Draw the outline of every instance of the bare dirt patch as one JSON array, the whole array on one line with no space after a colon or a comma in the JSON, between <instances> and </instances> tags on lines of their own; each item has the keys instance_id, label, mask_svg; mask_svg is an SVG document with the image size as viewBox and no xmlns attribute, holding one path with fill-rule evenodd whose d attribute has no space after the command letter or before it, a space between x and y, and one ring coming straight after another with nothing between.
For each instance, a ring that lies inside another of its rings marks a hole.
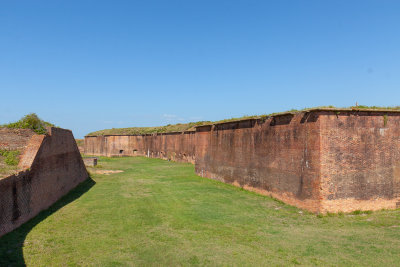
<instances>
[{"instance_id":1,"label":"bare dirt patch","mask_svg":"<svg viewBox=\"0 0 400 267\"><path fill-rule=\"evenodd\" d=\"M125 172L121 170L101 170L91 169L90 172L98 174L110 175L111 174Z\"/></svg>"}]
</instances>

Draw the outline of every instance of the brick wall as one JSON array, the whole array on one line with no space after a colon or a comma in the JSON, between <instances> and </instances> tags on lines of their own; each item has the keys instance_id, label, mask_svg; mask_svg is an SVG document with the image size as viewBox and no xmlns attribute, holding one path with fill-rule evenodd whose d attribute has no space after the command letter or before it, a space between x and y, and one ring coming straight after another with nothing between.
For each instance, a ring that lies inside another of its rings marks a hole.
<instances>
[{"instance_id":1,"label":"brick wall","mask_svg":"<svg viewBox=\"0 0 400 267\"><path fill-rule=\"evenodd\" d=\"M48 135L34 136L29 143L25 155L30 158L26 160L23 158L22 162L31 162L27 170L0 180L0 236L14 229L35 216L41 211L47 208L80 183L89 177L86 170L71 131L58 128L51 128Z\"/></svg>"},{"instance_id":2,"label":"brick wall","mask_svg":"<svg viewBox=\"0 0 400 267\"><path fill-rule=\"evenodd\" d=\"M292 205L315 212L332 212L362 210L374 210L386 208L395 208L400 206L400 112L346 111L317 111L274 117L264 121L252 120L207 126L197 127L196 156L196 173L201 176L216 179L264 194L270 195Z\"/></svg>"},{"instance_id":3,"label":"brick wall","mask_svg":"<svg viewBox=\"0 0 400 267\"><path fill-rule=\"evenodd\" d=\"M322 211L330 211L375 210L385 208L396 208L400 203L400 113L395 113L347 111L336 114L329 112L321 112L319 118L321 125L321 179Z\"/></svg>"},{"instance_id":4,"label":"brick wall","mask_svg":"<svg viewBox=\"0 0 400 267\"><path fill-rule=\"evenodd\" d=\"M29 129L18 129L0 128L0 149L11 150L19 150L24 151L30 139L34 134L35 136L35 132Z\"/></svg>"},{"instance_id":5,"label":"brick wall","mask_svg":"<svg viewBox=\"0 0 400 267\"><path fill-rule=\"evenodd\" d=\"M211 127L207 126L197 128L196 173L201 176L215 179L264 194L270 195L293 205L313 211L318 211L320 202L319 197L320 148L319 137L319 121L312 116L305 114L288 114L271 118L264 121L260 120L249 120L220 124Z\"/></svg>"},{"instance_id":6,"label":"brick wall","mask_svg":"<svg viewBox=\"0 0 400 267\"><path fill-rule=\"evenodd\" d=\"M84 150L86 154L100 156L146 156L184 162L189 162L194 163L195 157L195 132L182 132L177 133L153 134L150 135L115 136L85 136L85 148Z\"/></svg>"},{"instance_id":7,"label":"brick wall","mask_svg":"<svg viewBox=\"0 0 400 267\"><path fill-rule=\"evenodd\" d=\"M314 109L299 113L286 113L273 116L266 119L252 119L197 127L196 133L132 136L119 136L85 137L85 152L89 154L109 156L125 156L140 155L182 161L195 162L196 173L201 176L218 180L277 198L289 204L315 212L331 212L361 210L373 210L385 208L395 208L400 206L400 112L383 110Z\"/></svg>"}]
</instances>

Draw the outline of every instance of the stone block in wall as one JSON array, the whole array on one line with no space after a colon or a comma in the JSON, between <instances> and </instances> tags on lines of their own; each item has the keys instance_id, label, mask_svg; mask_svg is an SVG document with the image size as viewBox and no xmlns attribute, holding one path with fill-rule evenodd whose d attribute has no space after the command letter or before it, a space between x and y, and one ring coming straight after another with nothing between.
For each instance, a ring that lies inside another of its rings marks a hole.
<instances>
[{"instance_id":1,"label":"stone block in wall","mask_svg":"<svg viewBox=\"0 0 400 267\"><path fill-rule=\"evenodd\" d=\"M89 166L93 167L97 165L97 160L99 160L95 157L84 157L83 160L85 165L88 166Z\"/></svg>"}]
</instances>

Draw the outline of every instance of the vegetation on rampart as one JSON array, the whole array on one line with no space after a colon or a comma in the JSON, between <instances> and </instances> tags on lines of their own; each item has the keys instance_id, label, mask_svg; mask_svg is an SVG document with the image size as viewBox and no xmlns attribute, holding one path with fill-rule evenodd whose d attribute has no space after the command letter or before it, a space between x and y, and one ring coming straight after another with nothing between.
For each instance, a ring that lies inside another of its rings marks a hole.
<instances>
[{"instance_id":1,"label":"vegetation on rampart","mask_svg":"<svg viewBox=\"0 0 400 267\"><path fill-rule=\"evenodd\" d=\"M17 166L19 162L19 159L20 151L16 150L2 150L1 148L0 153L0 178L8 176L12 174L17 170Z\"/></svg>"},{"instance_id":2,"label":"vegetation on rampart","mask_svg":"<svg viewBox=\"0 0 400 267\"><path fill-rule=\"evenodd\" d=\"M89 133L88 136L118 135L139 135L146 134L165 133L176 132L191 131L195 131L195 127L198 126L223 123L242 120L251 119L259 119L266 118L270 116L275 116L280 114L289 113L296 113L314 109L341 109L364 110L368 109L373 110L386 110L391 111L396 110L400 111L400 106L388 107L372 106L358 105L345 108L339 108L332 106L321 106L310 108L305 108L300 110L294 109L288 111L268 114L258 115L251 115L253 116L246 115L241 117L235 118L226 119L217 121L206 121L192 122L183 124L179 123L178 124L154 127L138 127L120 128L116 128L101 130Z\"/></svg>"},{"instance_id":3,"label":"vegetation on rampart","mask_svg":"<svg viewBox=\"0 0 400 267\"><path fill-rule=\"evenodd\" d=\"M355 109L370 109L385 110L389 110L387 111L394 110L400 110L400 106L387 107L377 106L369 106L363 105L359 105L357 106L353 106L350 108Z\"/></svg>"},{"instance_id":4,"label":"vegetation on rampart","mask_svg":"<svg viewBox=\"0 0 400 267\"><path fill-rule=\"evenodd\" d=\"M107 135L138 135L145 134L164 133L177 132L190 131L194 131L196 126L212 123L208 121L202 121L200 122L193 122L182 124L180 123L172 125L170 124L165 126L151 127L141 127L119 128L115 128L102 130L90 133L88 135L96 136Z\"/></svg>"},{"instance_id":5,"label":"vegetation on rampart","mask_svg":"<svg viewBox=\"0 0 400 267\"><path fill-rule=\"evenodd\" d=\"M20 153L20 151L16 150L0 150L0 156L4 157L4 162L8 165L17 165L19 161L18 157Z\"/></svg>"},{"instance_id":6,"label":"vegetation on rampart","mask_svg":"<svg viewBox=\"0 0 400 267\"><path fill-rule=\"evenodd\" d=\"M12 128L23 129L31 129L35 132L39 134L46 134L47 132L46 127L54 127L54 125L39 118L36 113L33 113L26 115L22 118L16 122L11 123L2 125L0 125L0 127Z\"/></svg>"}]
</instances>

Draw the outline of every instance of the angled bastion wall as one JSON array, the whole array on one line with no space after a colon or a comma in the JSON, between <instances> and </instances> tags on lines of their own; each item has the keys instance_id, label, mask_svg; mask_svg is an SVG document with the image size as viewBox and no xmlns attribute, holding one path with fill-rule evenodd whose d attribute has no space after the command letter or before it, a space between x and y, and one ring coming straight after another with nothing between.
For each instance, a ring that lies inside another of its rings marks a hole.
<instances>
[{"instance_id":1,"label":"angled bastion wall","mask_svg":"<svg viewBox=\"0 0 400 267\"><path fill-rule=\"evenodd\" d=\"M58 128L50 128L48 135L33 135L29 142L20 162L20 167L24 170L16 174L0 180L0 236L11 231L35 216L41 211L46 209L80 183L88 178L88 174L84 165L82 159L71 131Z\"/></svg>"}]
</instances>

